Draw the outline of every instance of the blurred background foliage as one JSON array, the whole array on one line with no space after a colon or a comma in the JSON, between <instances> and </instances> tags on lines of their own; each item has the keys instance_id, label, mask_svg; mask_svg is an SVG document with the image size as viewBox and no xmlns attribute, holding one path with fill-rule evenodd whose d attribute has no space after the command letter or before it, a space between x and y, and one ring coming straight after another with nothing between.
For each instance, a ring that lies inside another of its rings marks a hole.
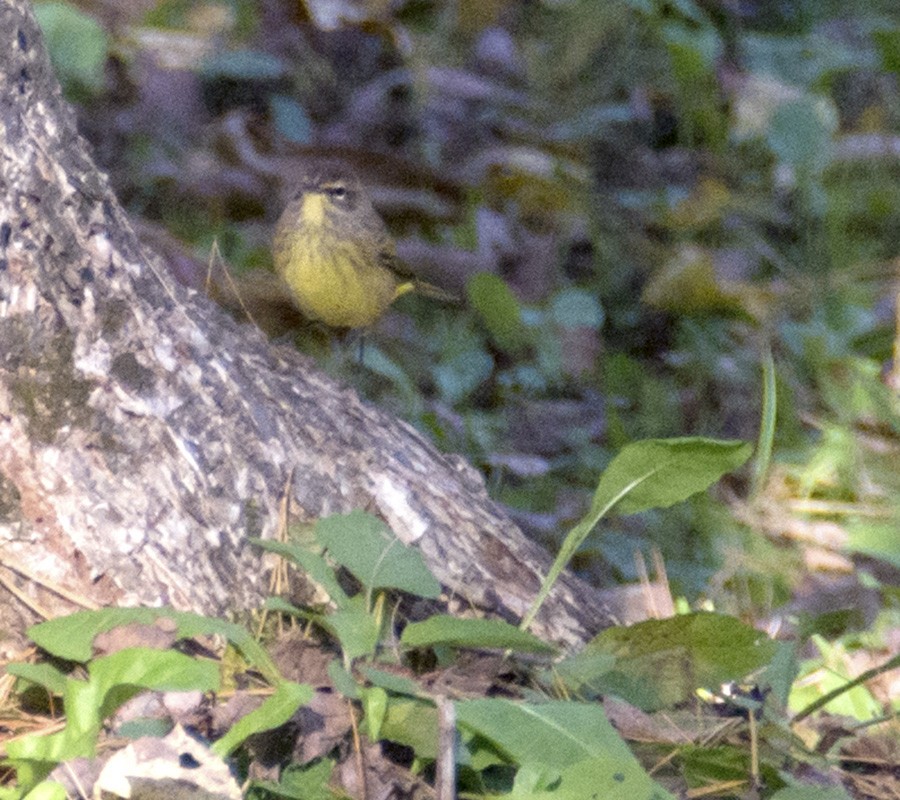
<instances>
[{"instance_id":1,"label":"blurred background foliage","mask_svg":"<svg viewBox=\"0 0 900 800\"><path fill-rule=\"evenodd\" d=\"M846 607L896 608L900 544L900 425L894 357L900 234L900 10L895 0L310 0L84 0L35 3L65 93L78 104L81 126L145 240L164 254L179 281L213 295L248 325L246 311L270 336L295 342L367 397L413 422L446 451L460 452L483 470L491 493L529 533L552 548L583 513L602 469L621 445L643 437L702 435L755 440L760 422L762 353L771 346L777 365L778 415L774 465L761 492L751 499L747 480L737 475L716 494L660 514L613 520L590 539L574 566L600 584L636 579L635 552L660 551L675 592L757 618L790 601L814 613ZM359 171L398 240L399 254L423 277L460 295L459 307L406 296L365 338L361 362L357 341L339 341L299 319L269 273L271 228L305 159L325 155L344 159ZM235 278L208 266L214 241Z\"/></svg>"}]
</instances>

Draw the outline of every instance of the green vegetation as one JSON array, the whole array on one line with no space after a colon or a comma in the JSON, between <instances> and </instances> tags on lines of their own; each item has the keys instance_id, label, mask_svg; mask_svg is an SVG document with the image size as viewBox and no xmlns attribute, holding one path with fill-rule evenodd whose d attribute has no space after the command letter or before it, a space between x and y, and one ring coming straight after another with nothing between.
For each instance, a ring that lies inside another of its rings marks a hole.
<instances>
[{"instance_id":1,"label":"green vegetation","mask_svg":"<svg viewBox=\"0 0 900 800\"><path fill-rule=\"evenodd\" d=\"M438 615L404 625L385 603L398 592L413 602L439 597L440 589L416 549L405 547L378 518L356 512L319 520L312 538L300 528L291 541L255 543L289 560L323 595L316 604L298 607L279 597L270 598L268 609L311 622L303 641L328 663L313 685L284 679L272 659L240 626L166 609L112 609L82 612L35 626L28 634L56 663L8 664L22 701L36 688L64 703L66 727L49 735L39 730L6 744L7 764L17 772L17 785L0 790L0 797L65 797L63 785L47 778L58 763L96 755L102 729L110 726L117 737L161 736L171 731L175 722L134 712L113 722L127 702L142 692L196 692L215 696L228 686L261 687L265 700L215 737L210 757L235 756L258 735L277 730L291 742L290 723L300 708L326 696L333 702L360 704L362 729L370 740L401 744L413 753L413 774L429 775L438 759L453 767L460 791L472 796L499 795L550 798L584 797L586 791L625 792L629 798L672 798L679 789L727 781L730 788L764 787L774 798L790 784L795 763L827 768L828 757L811 749L790 726L786 711L810 700L798 721L823 704L797 677L806 667L798 661L800 641L779 643L733 616L696 612L604 630L580 652L560 660L555 647L503 621ZM620 454L600 480L594 502L598 509L629 514L669 505L704 489L747 456L738 443L683 439L635 443ZM280 781L248 781L246 797L317 797L336 766L328 747L317 757L286 764ZM863 721L879 717L880 707L859 683L843 681L828 699L830 708ZM169 649L211 636L240 656L214 661ZM439 711L451 701L459 739L454 750L439 751ZM472 671L462 653L494 651L500 656ZM690 727L669 730L673 716L692 706ZM716 700L723 686L734 687L752 679L753 689ZM612 705L616 728L600 701L604 698L633 707ZM476 684L493 691L507 696L471 696ZM589 530L601 515L596 512L573 530ZM816 634L822 656L834 658L834 651ZM152 633L166 632L166 643L151 647ZM632 752L622 735L644 742Z\"/></svg>"},{"instance_id":2,"label":"green vegetation","mask_svg":"<svg viewBox=\"0 0 900 800\"><path fill-rule=\"evenodd\" d=\"M483 470L492 494L529 533L582 576L605 587L637 581L643 561L658 555L680 615L604 632L581 653L555 661L526 633L502 624L432 617L409 624L394 643L385 588L428 599L436 590L426 574L377 548L385 533L375 521L353 520L373 542L360 565L322 544L363 589L352 595L320 552L266 542L325 588L334 609L272 601L272 609L303 619L339 650L331 682L365 711L362 734L408 747L408 767L431 778L438 712L422 678L426 668L454 665L465 648L510 650L520 680L487 682L511 695L460 702L459 785L470 796L583 797L621 780L625 797L666 797L691 787L714 797L891 797L885 766L898 761L897 698L887 675L900 622L900 425L896 274L900 249L900 13L894 0L716 3L703 0L615 0L257 4L248 0L164 1L115 13L54 3L38 4L55 67L123 201L134 215L180 240L170 259L181 281L203 288L211 245L217 241L257 322L274 336L289 333L335 374ZM361 172L411 265L466 299L459 308L404 297L358 349L283 314L239 278L270 266L269 240L294 160L339 153ZM66 672L21 674L49 694L97 698L74 722L92 742L121 686L167 687L168 665L126 681L89 652L65 655L33 634L48 653L87 665L87 678ZM333 752L304 766L284 759L280 782L258 782L251 796L318 797L332 769ZM233 642L273 690L272 725L306 695L270 672L229 632L211 631ZM672 460L668 499L618 494ZM52 760L47 750L29 773L19 761L19 785L35 786ZM614 721L629 749L608 723L618 697L636 711ZM749 467L702 491L749 456L744 441L758 444ZM815 705L837 688L826 710L844 716L839 730ZM697 729L715 706L722 727ZM752 683L724 699L721 683ZM388 652L409 671L382 670ZM192 686L207 691L206 677L187 669ZM321 521L321 534L348 521Z\"/></svg>"}]
</instances>

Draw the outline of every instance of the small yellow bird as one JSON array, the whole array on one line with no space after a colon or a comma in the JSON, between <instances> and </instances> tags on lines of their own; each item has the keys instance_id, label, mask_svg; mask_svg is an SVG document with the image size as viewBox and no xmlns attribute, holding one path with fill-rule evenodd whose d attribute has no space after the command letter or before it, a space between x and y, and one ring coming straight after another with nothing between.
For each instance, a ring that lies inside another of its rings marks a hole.
<instances>
[{"instance_id":1,"label":"small yellow bird","mask_svg":"<svg viewBox=\"0 0 900 800\"><path fill-rule=\"evenodd\" d=\"M346 168L331 164L310 171L303 179L278 221L273 242L275 270L286 282L300 311L307 317L337 328L364 328L376 322L397 298L412 290L443 300L453 300L452 295L413 277L398 261L393 240L358 178Z\"/></svg>"}]
</instances>

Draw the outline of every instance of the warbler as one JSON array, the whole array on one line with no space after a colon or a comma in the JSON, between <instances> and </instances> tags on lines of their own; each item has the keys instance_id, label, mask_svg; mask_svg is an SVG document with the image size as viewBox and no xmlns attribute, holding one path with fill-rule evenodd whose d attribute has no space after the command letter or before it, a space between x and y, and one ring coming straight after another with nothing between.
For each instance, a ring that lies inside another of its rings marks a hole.
<instances>
[{"instance_id":1,"label":"warbler","mask_svg":"<svg viewBox=\"0 0 900 800\"><path fill-rule=\"evenodd\" d=\"M303 178L277 223L273 241L273 254L276 271L286 282L300 311L307 317L337 328L365 328L376 322L397 298L413 290L442 300L453 300L452 295L413 277L398 260L394 242L358 177L342 166L326 165L309 171Z\"/></svg>"}]
</instances>

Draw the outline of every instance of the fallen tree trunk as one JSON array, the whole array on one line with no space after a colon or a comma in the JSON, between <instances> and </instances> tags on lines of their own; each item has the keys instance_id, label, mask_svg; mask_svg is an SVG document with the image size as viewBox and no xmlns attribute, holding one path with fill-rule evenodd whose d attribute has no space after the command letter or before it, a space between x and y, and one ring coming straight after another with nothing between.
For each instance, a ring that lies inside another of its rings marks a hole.
<instances>
[{"instance_id":1,"label":"fallen tree trunk","mask_svg":"<svg viewBox=\"0 0 900 800\"><path fill-rule=\"evenodd\" d=\"M40 616L73 610L76 596L95 604L165 604L219 615L258 604L267 590L261 555L246 537L275 535L279 501L288 486L292 511L305 520L361 507L384 518L403 540L420 547L434 573L453 595L490 614L519 619L535 596L550 559L489 500L479 475L460 459L442 454L410 426L369 405L319 372L307 358L284 346L275 346L249 325L239 325L204 297L177 284L155 254L143 250L104 177L94 165L52 73L37 25L26 0L5 0L0 7L0 491L0 566L3 629L17 632ZM535 623L536 632L571 645L608 623L595 590L565 575Z\"/></svg>"}]
</instances>

